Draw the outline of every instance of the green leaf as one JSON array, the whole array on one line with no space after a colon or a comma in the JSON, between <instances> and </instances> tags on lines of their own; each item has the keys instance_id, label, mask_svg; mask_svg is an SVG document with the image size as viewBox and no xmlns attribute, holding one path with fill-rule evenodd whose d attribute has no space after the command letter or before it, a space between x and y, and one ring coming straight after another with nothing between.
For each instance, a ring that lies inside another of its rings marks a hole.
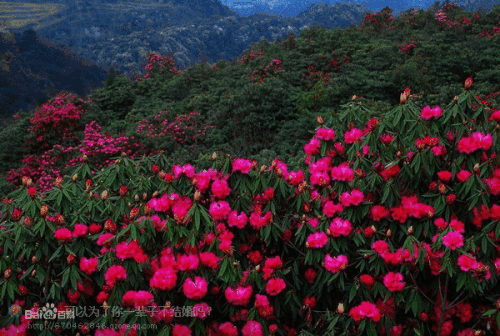
<instances>
[{"instance_id":1,"label":"green leaf","mask_svg":"<svg viewBox=\"0 0 500 336\"><path fill-rule=\"evenodd\" d=\"M72 270L68 267L63 273L62 282L61 286L64 287L65 287L69 279L70 274L70 270Z\"/></svg>"},{"instance_id":2,"label":"green leaf","mask_svg":"<svg viewBox=\"0 0 500 336\"><path fill-rule=\"evenodd\" d=\"M222 263L218 276L220 277L224 277L225 272L227 267L228 267L228 262L229 262L226 258Z\"/></svg>"},{"instance_id":3,"label":"green leaf","mask_svg":"<svg viewBox=\"0 0 500 336\"><path fill-rule=\"evenodd\" d=\"M60 256L63 245L61 245L54 253L48 261L48 263L49 263L56 258L58 258Z\"/></svg>"},{"instance_id":4,"label":"green leaf","mask_svg":"<svg viewBox=\"0 0 500 336\"><path fill-rule=\"evenodd\" d=\"M196 209L194 213L194 218L195 230L198 232L200 229L200 212L198 207L196 207Z\"/></svg>"},{"instance_id":5,"label":"green leaf","mask_svg":"<svg viewBox=\"0 0 500 336\"><path fill-rule=\"evenodd\" d=\"M16 284L13 282L8 282L7 285L7 289L9 297L13 302L15 298L14 288L16 287Z\"/></svg>"},{"instance_id":6,"label":"green leaf","mask_svg":"<svg viewBox=\"0 0 500 336\"><path fill-rule=\"evenodd\" d=\"M488 310L484 313L482 315L483 317L492 315L498 311L495 309L491 309L489 310Z\"/></svg>"}]
</instances>

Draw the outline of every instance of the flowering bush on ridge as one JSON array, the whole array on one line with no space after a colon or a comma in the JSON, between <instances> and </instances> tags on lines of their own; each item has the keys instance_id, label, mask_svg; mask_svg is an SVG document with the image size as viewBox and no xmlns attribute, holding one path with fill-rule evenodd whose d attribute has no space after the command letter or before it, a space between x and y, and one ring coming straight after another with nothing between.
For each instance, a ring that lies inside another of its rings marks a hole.
<instances>
[{"instance_id":1,"label":"flowering bush on ridge","mask_svg":"<svg viewBox=\"0 0 500 336\"><path fill-rule=\"evenodd\" d=\"M319 127L306 147L305 166L292 168L275 158L270 168L246 159L214 155L211 169L199 171L190 164L168 168L164 153L133 162L125 153L102 171L86 161L75 167L70 180L58 179L55 186L42 197L30 179L23 178L23 186L3 200L0 232L1 262L0 301L10 309L2 311L0 334L33 334L28 326L48 319L26 319L25 312L37 313L54 303L59 313L85 306L96 307L102 314L74 317L76 329L53 328L50 334L124 335L130 325L129 335L295 335L301 332L316 335L400 335L411 333L426 335L472 335L498 331L500 302L498 293L500 218L500 168L497 163L500 110L485 109L470 90L473 80L466 80L466 90L445 108L438 106L419 109L412 102L409 88L401 96L401 105L385 114L376 116L356 101L356 95L328 125L318 118ZM101 326L113 324L121 326L116 330ZM140 326L155 325L155 331Z\"/></svg>"}]
</instances>

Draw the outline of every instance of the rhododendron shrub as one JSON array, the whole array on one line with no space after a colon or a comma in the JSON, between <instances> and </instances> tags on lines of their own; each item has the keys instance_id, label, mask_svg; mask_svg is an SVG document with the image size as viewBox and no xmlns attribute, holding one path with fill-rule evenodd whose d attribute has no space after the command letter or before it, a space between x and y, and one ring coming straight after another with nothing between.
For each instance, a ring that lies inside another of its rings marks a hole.
<instances>
[{"instance_id":1,"label":"rhododendron shrub","mask_svg":"<svg viewBox=\"0 0 500 336\"><path fill-rule=\"evenodd\" d=\"M214 155L212 168L201 171L190 164L168 166L164 153L134 161L124 153L102 171L86 161L75 167L69 179L59 179L54 187L43 196L28 178L23 179L24 186L4 198L1 208L0 298L2 305L0 333L29 333L28 324L41 322L23 317L26 310L36 311L52 303L61 311L83 306L100 308L100 316L74 316L78 330L53 329L52 334L124 335L130 325L130 335L295 335L302 331L315 335L405 335L463 335L499 332L500 216L500 169L497 158L500 111L484 108L470 90L472 81L466 81L466 89L447 106L416 107L407 88L397 108L376 116L353 99L327 124L320 117L314 140L305 146L304 164L293 168L276 158L268 168L248 159ZM96 325L121 324L120 330L90 328ZM155 325L157 329L132 329L133 324ZM104 312L115 307L123 312L119 316Z\"/></svg>"}]
</instances>

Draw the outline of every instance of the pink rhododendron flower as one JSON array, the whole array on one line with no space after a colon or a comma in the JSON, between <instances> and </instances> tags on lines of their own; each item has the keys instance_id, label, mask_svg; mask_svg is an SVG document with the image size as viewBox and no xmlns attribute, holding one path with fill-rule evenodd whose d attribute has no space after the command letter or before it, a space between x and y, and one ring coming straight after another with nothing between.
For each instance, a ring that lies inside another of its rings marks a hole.
<instances>
[{"instance_id":1,"label":"pink rhododendron flower","mask_svg":"<svg viewBox=\"0 0 500 336\"><path fill-rule=\"evenodd\" d=\"M350 221L348 219L344 220L340 217L336 217L330 225L329 229L332 236L334 237L347 236L351 233L352 229L352 225Z\"/></svg>"},{"instance_id":2,"label":"pink rhododendron flower","mask_svg":"<svg viewBox=\"0 0 500 336\"><path fill-rule=\"evenodd\" d=\"M155 271L154 275L150 280L150 286L156 289L165 290L169 290L173 289L176 285L177 279L177 272L169 267L167 268L161 268Z\"/></svg>"},{"instance_id":3,"label":"pink rhododendron flower","mask_svg":"<svg viewBox=\"0 0 500 336\"><path fill-rule=\"evenodd\" d=\"M85 274L90 275L98 269L98 257L93 257L88 259L84 257L83 256L80 260L80 268Z\"/></svg>"},{"instance_id":4,"label":"pink rhododendron flower","mask_svg":"<svg viewBox=\"0 0 500 336\"><path fill-rule=\"evenodd\" d=\"M463 170L462 170L457 173L457 178L460 182L464 182L468 180L468 178L472 175L469 171Z\"/></svg>"},{"instance_id":5,"label":"pink rhododendron flower","mask_svg":"<svg viewBox=\"0 0 500 336\"><path fill-rule=\"evenodd\" d=\"M381 316L380 312L376 305L367 301L363 301L359 306L354 307L350 310L349 315L356 321L354 322L359 322L364 318L369 318L373 320L374 322L378 322L380 320Z\"/></svg>"},{"instance_id":6,"label":"pink rhododendron flower","mask_svg":"<svg viewBox=\"0 0 500 336\"><path fill-rule=\"evenodd\" d=\"M236 326L232 323L230 322L226 322L219 325L218 330L221 335L222 336L238 336L238 330Z\"/></svg>"},{"instance_id":7,"label":"pink rhododendron flower","mask_svg":"<svg viewBox=\"0 0 500 336\"><path fill-rule=\"evenodd\" d=\"M342 193L340 197L340 202L345 206L355 205L356 206L360 204L364 200L364 196L362 192L360 190L356 189L351 192L352 193L346 192Z\"/></svg>"},{"instance_id":8,"label":"pink rhododendron flower","mask_svg":"<svg viewBox=\"0 0 500 336\"><path fill-rule=\"evenodd\" d=\"M451 180L452 176L451 172L444 170L446 171L441 171L437 173L439 179L444 182L447 182Z\"/></svg>"},{"instance_id":9,"label":"pink rhododendron flower","mask_svg":"<svg viewBox=\"0 0 500 336\"><path fill-rule=\"evenodd\" d=\"M306 246L309 248L322 248L327 244L328 240L328 239L327 235L323 232L318 232L320 233L314 233L309 235L306 242Z\"/></svg>"},{"instance_id":10,"label":"pink rhododendron flower","mask_svg":"<svg viewBox=\"0 0 500 336\"><path fill-rule=\"evenodd\" d=\"M198 256L196 255L187 255L179 254L177 257L177 265L179 270L186 271L196 270L198 267L200 262Z\"/></svg>"},{"instance_id":11,"label":"pink rhododendron flower","mask_svg":"<svg viewBox=\"0 0 500 336\"><path fill-rule=\"evenodd\" d=\"M399 273L390 272L385 275L383 280L384 284L388 289L389 291L393 292L400 291L405 287L405 283L403 280L403 274Z\"/></svg>"},{"instance_id":12,"label":"pink rhododendron flower","mask_svg":"<svg viewBox=\"0 0 500 336\"><path fill-rule=\"evenodd\" d=\"M263 226L267 226L271 223L272 219L272 215L273 216L271 211L268 211L264 216L260 216L263 214L259 211L254 211L250 216L250 220L249 218L250 225L253 229L258 230Z\"/></svg>"},{"instance_id":13,"label":"pink rhododendron flower","mask_svg":"<svg viewBox=\"0 0 500 336\"><path fill-rule=\"evenodd\" d=\"M231 227L236 227L239 229L243 229L246 225L248 221L248 218L246 214L242 211L240 215L238 217L237 213L239 213L235 210L234 210L229 213L228 220L228 226Z\"/></svg>"},{"instance_id":14,"label":"pink rhododendron flower","mask_svg":"<svg viewBox=\"0 0 500 336\"><path fill-rule=\"evenodd\" d=\"M136 240L133 240L129 242L123 242L116 245L115 251L116 255L119 259L124 260L128 258L133 258L136 262L141 263L146 263L148 256L144 253L142 249L138 244Z\"/></svg>"},{"instance_id":15,"label":"pink rhododendron flower","mask_svg":"<svg viewBox=\"0 0 500 336\"><path fill-rule=\"evenodd\" d=\"M465 225L463 222L456 219L452 219L449 224L451 228L453 228L456 232L465 233Z\"/></svg>"},{"instance_id":16,"label":"pink rhododendron flower","mask_svg":"<svg viewBox=\"0 0 500 336\"><path fill-rule=\"evenodd\" d=\"M274 256L276 257L268 258L266 259L264 268L265 267L267 268L280 269L283 265L283 263L280 257L281 256Z\"/></svg>"},{"instance_id":17,"label":"pink rhododendron flower","mask_svg":"<svg viewBox=\"0 0 500 336\"><path fill-rule=\"evenodd\" d=\"M316 136L318 139L327 140L333 140L335 137L335 133L333 129L322 128L318 128L316 131Z\"/></svg>"},{"instance_id":18,"label":"pink rhododendron flower","mask_svg":"<svg viewBox=\"0 0 500 336\"><path fill-rule=\"evenodd\" d=\"M360 280L370 289L373 284L375 284L375 280L372 276L367 274L364 274L360 276Z\"/></svg>"},{"instance_id":19,"label":"pink rhododendron flower","mask_svg":"<svg viewBox=\"0 0 500 336\"><path fill-rule=\"evenodd\" d=\"M206 294L208 289L208 285L206 280L205 279L201 277L195 276L194 281L190 278L187 278L183 285L183 289L184 295L188 298L192 300L198 300L203 298Z\"/></svg>"},{"instance_id":20,"label":"pink rhododendron flower","mask_svg":"<svg viewBox=\"0 0 500 336\"><path fill-rule=\"evenodd\" d=\"M478 263L475 258L466 255L462 255L458 257L457 262L458 265L462 271L467 272L471 270L473 270L477 268Z\"/></svg>"},{"instance_id":21,"label":"pink rhododendron flower","mask_svg":"<svg viewBox=\"0 0 500 336\"><path fill-rule=\"evenodd\" d=\"M228 187L227 181L218 179L212 183L211 191L217 198L222 199L223 199L230 195L232 189Z\"/></svg>"},{"instance_id":22,"label":"pink rhododendron flower","mask_svg":"<svg viewBox=\"0 0 500 336\"><path fill-rule=\"evenodd\" d=\"M192 332L190 328L188 326L179 324L175 324L172 329L172 336L192 336Z\"/></svg>"},{"instance_id":23,"label":"pink rhododendron flower","mask_svg":"<svg viewBox=\"0 0 500 336\"><path fill-rule=\"evenodd\" d=\"M235 288L230 286L226 288L225 293L226 300L231 304L237 306L245 306L248 304L253 293L252 287L253 286L249 285L245 287L239 286Z\"/></svg>"},{"instance_id":24,"label":"pink rhododendron flower","mask_svg":"<svg viewBox=\"0 0 500 336\"><path fill-rule=\"evenodd\" d=\"M186 196L183 196L177 200L172 206L172 211L174 215L174 220L179 224L186 224L188 223L184 223L184 221L187 215L193 204L193 202L190 198Z\"/></svg>"},{"instance_id":25,"label":"pink rhododendron flower","mask_svg":"<svg viewBox=\"0 0 500 336\"><path fill-rule=\"evenodd\" d=\"M208 267L212 269L218 269L219 265L220 264L218 264L221 259L220 257L211 252L201 252L200 255L201 264L206 267Z\"/></svg>"},{"instance_id":26,"label":"pink rhododendron flower","mask_svg":"<svg viewBox=\"0 0 500 336\"><path fill-rule=\"evenodd\" d=\"M343 212L344 208L344 206L340 203L335 205L333 202L334 201L326 201L323 207L323 213L328 217L332 217L337 213Z\"/></svg>"},{"instance_id":27,"label":"pink rhododendron flower","mask_svg":"<svg viewBox=\"0 0 500 336\"><path fill-rule=\"evenodd\" d=\"M252 162L249 160L239 158L232 162L232 170L233 172L238 171L245 174L249 174L250 171L252 167Z\"/></svg>"},{"instance_id":28,"label":"pink rhododendron flower","mask_svg":"<svg viewBox=\"0 0 500 336\"><path fill-rule=\"evenodd\" d=\"M298 186L305 178L304 174L302 170L298 170L300 171L294 171L290 172L288 181L291 185Z\"/></svg>"},{"instance_id":29,"label":"pink rhododendron flower","mask_svg":"<svg viewBox=\"0 0 500 336\"><path fill-rule=\"evenodd\" d=\"M245 336L262 336L264 335L262 326L260 322L250 320L243 326L242 331L242 335Z\"/></svg>"},{"instance_id":30,"label":"pink rhododendron flower","mask_svg":"<svg viewBox=\"0 0 500 336\"><path fill-rule=\"evenodd\" d=\"M345 143L350 144L360 141L363 136L363 132L360 129L356 128L352 128L351 130L345 133Z\"/></svg>"},{"instance_id":31,"label":"pink rhododendron flower","mask_svg":"<svg viewBox=\"0 0 500 336\"><path fill-rule=\"evenodd\" d=\"M454 250L464 245L463 237L461 233L457 232L450 232L448 233L442 237L442 243L447 247L452 250Z\"/></svg>"},{"instance_id":32,"label":"pink rhododendron flower","mask_svg":"<svg viewBox=\"0 0 500 336\"><path fill-rule=\"evenodd\" d=\"M376 241L372 244L372 249L376 252L381 255L387 253L385 252L389 252L389 245L386 241L380 240Z\"/></svg>"},{"instance_id":33,"label":"pink rhododendron flower","mask_svg":"<svg viewBox=\"0 0 500 336\"><path fill-rule=\"evenodd\" d=\"M347 163L345 163L331 169L331 175L333 180L342 181L352 182L354 178L354 172L349 166Z\"/></svg>"},{"instance_id":34,"label":"pink rhododendron flower","mask_svg":"<svg viewBox=\"0 0 500 336\"><path fill-rule=\"evenodd\" d=\"M435 118L442 116L442 109L438 106L436 104L435 108L431 109L430 106L427 106L422 109L421 116L422 119L430 119L433 117L437 117Z\"/></svg>"},{"instance_id":35,"label":"pink rhododendron flower","mask_svg":"<svg viewBox=\"0 0 500 336\"><path fill-rule=\"evenodd\" d=\"M348 264L348 260L347 256L343 255L339 255L338 257L331 257L328 253L325 257L324 263L324 267L329 271L333 273L337 273L346 268Z\"/></svg>"},{"instance_id":36,"label":"pink rhododendron flower","mask_svg":"<svg viewBox=\"0 0 500 336\"><path fill-rule=\"evenodd\" d=\"M282 292L286 287L286 285L283 279L279 278L276 278L269 280L266 285L266 291L269 295L274 296L275 296Z\"/></svg>"},{"instance_id":37,"label":"pink rhododendron flower","mask_svg":"<svg viewBox=\"0 0 500 336\"><path fill-rule=\"evenodd\" d=\"M390 215L389 209L388 209L385 207L380 205L376 205L372 207L371 212L372 219L377 222L384 218L388 218Z\"/></svg>"},{"instance_id":38,"label":"pink rhododendron flower","mask_svg":"<svg viewBox=\"0 0 500 336\"><path fill-rule=\"evenodd\" d=\"M196 174L194 178L196 180L195 187L201 192L199 193L204 193L208 190L210 183L212 179L212 172L211 170L209 171L203 171Z\"/></svg>"},{"instance_id":39,"label":"pink rhododendron flower","mask_svg":"<svg viewBox=\"0 0 500 336\"><path fill-rule=\"evenodd\" d=\"M73 237L82 237L87 235L88 231L88 227L85 225L76 223L75 225L72 233Z\"/></svg>"},{"instance_id":40,"label":"pink rhododendron flower","mask_svg":"<svg viewBox=\"0 0 500 336\"><path fill-rule=\"evenodd\" d=\"M69 229L65 228L58 228L54 233L55 238L61 242L63 243L71 241L73 237L71 232Z\"/></svg>"},{"instance_id":41,"label":"pink rhododendron flower","mask_svg":"<svg viewBox=\"0 0 500 336\"><path fill-rule=\"evenodd\" d=\"M111 265L113 266L109 267L105 274L105 278L106 284L112 288L113 288L116 282L120 280L124 280L127 279L126 269L122 266L118 265Z\"/></svg>"},{"instance_id":42,"label":"pink rhododendron flower","mask_svg":"<svg viewBox=\"0 0 500 336\"><path fill-rule=\"evenodd\" d=\"M172 167L175 179L178 179L181 175L185 175L186 177L191 178L194 176L195 172L194 168L191 164L187 164L182 167L181 167L177 165L173 165Z\"/></svg>"},{"instance_id":43,"label":"pink rhododendron flower","mask_svg":"<svg viewBox=\"0 0 500 336\"><path fill-rule=\"evenodd\" d=\"M226 219L226 218L231 211L230 204L225 201L218 201L220 202L215 202L211 203L209 210L210 215L212 216L214 220L222 220Z\"/></svg>"},{"instance_id":44,"label":"pink rhododendron flower","mask_svg":"<svg viewBox=\"0 0 500 336\"><path fill-rule=\"evenodd\" d=\"M320 140L316 138L312 138L304 147L304 150L306 154L311 156L319 154L320 150L321 143Z\"/></svg>"}]
</instances>

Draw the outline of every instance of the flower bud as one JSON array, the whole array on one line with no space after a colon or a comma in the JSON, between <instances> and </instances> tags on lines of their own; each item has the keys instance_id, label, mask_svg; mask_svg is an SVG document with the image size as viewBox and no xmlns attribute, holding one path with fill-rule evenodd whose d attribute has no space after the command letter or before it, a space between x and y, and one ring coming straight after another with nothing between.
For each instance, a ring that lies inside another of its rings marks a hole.
<instances>
[{"instance_id":1,"label":"flower bud","mask_svg":"<svg viewBox=\"0 0 500 336\"><path fill-rule=\"evenodd\" d=\"M123 185L122 185L119 190L119 194L122 198L123 197L127 194L127 186Z\"/></svg>"},{"instance_id":2,"label":"flower bud","mask_svg":"<svg viewBox=\"0 0 500 336\"><path fill-rule=\"evenodd\" d=\"M31 178L27 178L26 182L26 186L29 187L32 185L32 179Z\"/></svg>"},{"instance_id":3,"label":"flower bud","mask_svg":"<svg viewBox=\"0 0 500 336\"><path fill-rule=\"evenodd\" d=\"M134 219L139 213L139 209L135 207L134 208L130 210L129 214L129 218L132 219Z\"/></svg>"},{"instance_id":4,"label":"flower bud","mask_svg":"<svg viewBox=\"0 0 500 336\"><path fill-rule=\"evenodd\" d=\"M108 194L107 190L104 190L101 194L101 199L104 200L107 198Z\"/></svg>"},{"instance_id":5,"label":"flower bud","mask_svg":"<svg viewBox=\"0 0 500 336\"><path fill-rule=\"evenodd\" d=\"M124 157L128 155L124 152L121 152L121 156Z\"/></svg>"},{"instance_id":6,"label":"flower bud","mask_svg":"<svg viewBox=\"0 0 500 336\"><path fill-rule=\"evenodd\" d=\"M478 174L479 172L480 174L480 168L479 163L476 163L473 169L474 173Z\"/></svg>"},{"instance_id":7,"label":"flower bud","mask_svg":"<svg viewBox=\"0 0 500 336\"><path fill-rule=\"evenodd\" d=\"M304 203L303 206L304 211L307 213L309 213L311 211L311 207L310 204L306 203Z\"/></svg>"},{"instance_id":8,"label":"flower bud","mask_svg":"<svg viewBox=\"0 0 500 336\"><path fill-rule=\"evenodd\" d=\"M63 178L59 176L58 176L55 181L55 185L59 188L63 188L62 187Z\"/></svg>"},{"instance_id":9,"label":"flower bud","mask_svg":"<svg viewBox=\"0 0 500 336\"><path fill-rule=\"evenodd\" d=\"M78 174L74 174L72 177L72 181L75 182L76 182L77 178L78 178Z\"/></svg>"},{"instance_id":10,"label":"flower bud","mask_svg":"<svg viewBox=\"0 0 500 336\"><path fill-rule=\"evenodd\" d=\"M357 95L353 95L351 99L353 101L355 101L357 97L355 96Z\"/></svg>"},{"instance_id":11,"label":"flower bud","mask_svg":"<svg viewBox=\"0 0 500 336\"><path fill-rule=\"evenodd\" d=\"M87 162L88 160L88 158L86 154L84 154L82 158L83 160L83 162Z\"/></svg>"},{"instance_id":12,"label":"flower bud","mask_svg":"<svg viewBox=\"0 0 500 336\"><path fill-rule=\"evenodd\" d=\"M458 96L455 96L454 99L454 104L457 104L458 102Z\"/></svg>"},{"instance_id":13,"label":"flower bud","mask_svg":"<svg viewBox=\"0 0 500 336\"><path fill-rule=\"evenodd\" d=\"M215 160L217 159L217 155L216 152L213 152L212 156L212 160L216 161Z\"/></svg>"},{"instance_id":14,"label":"flower bud","mask_svg":"<svg viewBox=\"0 0 500 336\"><path fill-rule=\"evenodd\" d=\"M326 233L329 237L331 234L331 233L330 229L328 229L327 228Z\"/></svg>"},{"instance_id":15,"label":"flower bud","mask_svg":"<svg viewBox=\"0 0 500 336\"><path fill-rule=\"evenodd\" d=\"M138 195L136 194L134 198L136 202L140 202L138 201L140 200Z\"/></svg>"},{"instance_id":16,"label":"flower bud","mask_svg":"<svg viewBox=\"0 0 500 336\"><path fill-rule=\"evenodd\" d=\"M413 226L410 226L407 231L407 234L410 235L413 233Z\"/></svg>"},{"instance_id":17,"label":"flower bud","mask_svg":"<svg viewBox=\"0 0 500 336\"><path fill-rule=\"evenodd\" d=\"M152 196L154 198L158 196L159 192L157 191L155 191Z\"/></svg>"},{"instance_id":18,"label":"flower bud","mask_svg":"<svg viewBox=\"0 0 500 336\"><path fill-rule=\"evenodd\" d=\"M449 195L448 195L446 199L446 203L450 205L453 204L456 198L456 195L455 194L451 194Z\"/></svg>"},{"instance_id":19,"label":"flower bud","mask_svg":"<svg viewBox=\"0 0 500 336\"><path fill-rule=\"evenodd\" d=\"M154 173L154 174L158 174L159 170L159 166L155 164L152 165L152 169Z\"/></svg>"},{"instance_id":20,"label":"flower bud","mask_svg":"<svg viewBox=\"0 0 500 336\"><path fill-rule=\"evenodd\" d=\"M368 254L364 254L363 258L364 256L364 259L369 259L369 255Z\"/></svg>"},{"instance_id":21,"label":"flower bud","mask_svg":"<svg viewBox=\"0 0 500 336\"><path fill-rule=\"evenodd\" d=\"M75 255L71 254L69 254L67 258L67 261L68 265L72 265L74 264L76 260Z\"/></svg>"},{"instance_id":22,"label":"flower bud","mask_svg":"<svg viewBox=\"0 0 500 336\"><path fill-rule=\"evenodd\" d=\"M63 215L59 214L57 214L55 220L58 225L63 225L65 221L65 219Z\"/></svg>"},{"instance_id":23,"label":"flower bud","mask_svg":"<svg viewBox=\"0 0 500 336\"><path fill-rule=\"evenodd\" d=\"M317 116L317 121L321 126L323 124L323 120L322 116Z\"/></svg>"},{"instance_id":24,"label":"flower bud","mask_svg":"<svg viewBox=\"0 0 500 336\"><path fill-rule=\"evenodd\" d=\"M106 310L110 307L109 306L105 300L103 303L103 307L105 311Z\"/></svg>"},{"instance_id":25,"label":"flower bud","mask_svg":"<svg viewBox=\"0 0 500 336\"><path fill-rule=\"evenodd\" d=\"M147 193L143 193L143 200L146 200L147 198Z\"/></svg>"},{"instance_id":26,"label":"flower bud","mask_svg":"<svg viewBox=\"0 0 500 336\"><path fill-rule=\"evenodd\" d=\"M446 192L446 186L444 184L440 183L438 186L439 191L442 195L443 194Z\"/></svg>"},{"instance_id":27,"label":"flower bud","mask_svg":"<svg viewBox=\"0 0 500 336\"><path fill-rule=\"evenodd\" d=\"M260 271L260 265L256 265L255 270L256 271L258 271L256 272Z\"/></svg>"},{"instance_id":28,"label":"flower bud","mask_svg":"<svg viewBox=\"0 0 500 336\"><path fill-rule=\"evenodd\" d=\"M37 258L34 254L31 259L32 263L35 264L38 262Z\"/></svg>"},{"instance_id":29,"label":"flower bud","mask_svg":"<svg viewBox=\"0 0 500 336\"><path fill-rule=\"evenodd\" d=\"M339 303L337 309L337 313L342 314L344 313L344 307L343 303Z\"/></svg>"},{"instance_id":30,"label":"flower bud","mask_svg":"<svg viewBox=\"0 0 500 336\"><path fill-rule=\"evenodd\" d=\"M473 83L473 81L471 77L470 77L466 79L465 84L465 90L470 90L471 87Z\"/></svg>"},{"instance_id":31,"label":"flower bud","mask_svg":"<svg viewBox=\"0 0 500 336\"><path fill-rule=\"evenodd\" d=\"M434 181L429 184L429 189L430 191L434 191L436 189L437 183Z\"/></svg>"},{"instance_id":32,"label":"flower bud","mask_svg":"<svg viewBox=\"0 0 500 336\"><path fill-rule=\"evenodd\" d=\"M9 279L10 278L12 273L12 269L8 268L10 269L6 269L4 272L4 277L5 279Z\"/></svg>"},{"instance_id":33,"label":"flower bud","mask_svg":"<svg viewBox=\"0 0 500 336\"><path fill-rule=\"evenodd\" d=\"M159 177L162 179L164 179L166 174L165 173L164 171L160 171L159 173Z\"/></svg>"},{"instance_id":34,"label":"flower bud","mask_svg":"<svg viewBox=\"0 0 500 336\"><path fill-rule=\"evenodd\" d=\"M266 169L267 167L264 165L262 165L260 169L260 172L263 173Z\"/></svg>"},{"instance_id":35,"label":"flower bud","mask_svg":"<svg viewBox=\"0 0 500 336\"><path fill-rule=\"evenodd\" d=\"M24 225L28 227L29 227L33 226L31 224L31 219L28 217L24 217Z\"/></svg>"},{"instance_id":36,"label":"flower bud","mask_svg":"<svg viewBox=\"0 0 500 336\"><path fill-rule=\"evenodd\" d=\"M201 198L201 194L199 190L197 190L194 194L194 200L198 202Z\"/></svg>"},{"instance_id":37,"label":"flower bud","mask_svg":"<svg viewBox=\"0 0 500 336\"><path fill-rule=\"evenodd\" d=\"M373 225L372 224L371 229L372 229L375 234L377 231L376 227Z\"/></svg>"},{"instance_id":38,"label":"flower bud","mask_svg":"<svg viewBox=\"0 0 500 336\"><path fill-rule=\"evenodd\" d=\"M405 103L407 98L405 94L403 92L400 96L400 103Z\"/></svg>"}]
</instances>

